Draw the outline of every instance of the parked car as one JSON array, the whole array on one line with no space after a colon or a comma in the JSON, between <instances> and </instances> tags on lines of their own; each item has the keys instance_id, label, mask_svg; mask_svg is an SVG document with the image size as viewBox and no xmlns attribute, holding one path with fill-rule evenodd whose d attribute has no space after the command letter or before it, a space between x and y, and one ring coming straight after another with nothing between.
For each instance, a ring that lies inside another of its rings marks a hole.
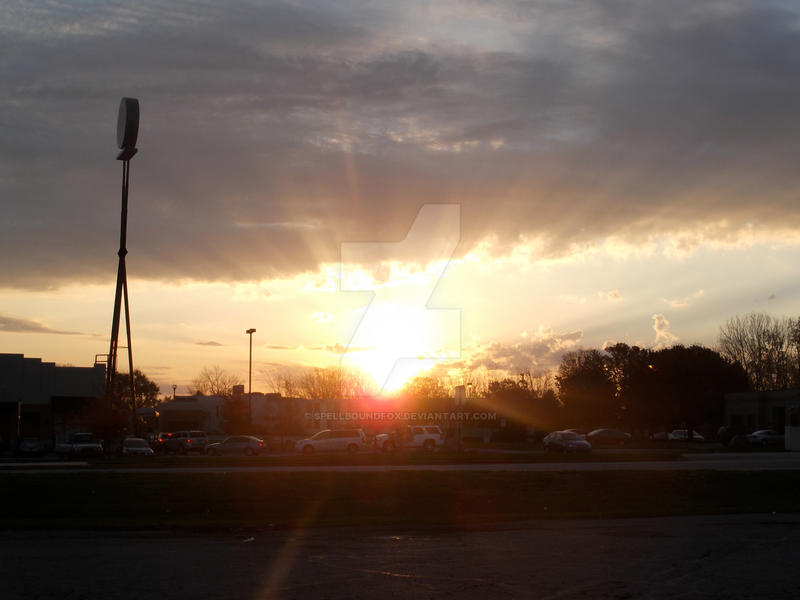
<instances>
[{"instance_id":1,"label":"parked car","mask_svg":"<svg viewBox=\"0 0 800 600\"><path fill-rule=\"evenodd\" d=\"M55 452L61 457L92 456L102 456L104 452L102 442L96 439L92 433L84 432L82 433L73 433L66 442L57 443L55 447Z\"/></svg>"},{"instance_id":2,"label":"parked car","mask_svg":"<svg viewBox=\"0 0 800 600\"><path fill-rule=\"evenodd\" d=\"M592 450L592 445L586 440L584 436L578 433L565 431L555 431L548 434L543 440L544 449L547 452L557 451L562 452L588 452Z\"/></svg>"},{"instance_id":3,"label":"parked car","mask_svg":"<svg viewBox=\"0 0 800 600\"><path fill-rule=\"evenodd\" d=\"M778 446L783 447L785 438L784 435L773 430L767 429L762 430L758 430L746 436L747 437L749 444L764 446Z\"/></svg>"},{"instance_id":4,"label":"parked car","mask_svg":"<svg viewBox=\"0 0 800 600\"><path fill-rule=\"evenodd\" d=\"M44 445L39 438L28 437L21 440L18 449L17 454L22 457L39 457L44 455Z\"/></svg>"},{"instance_id":5,"label":"parked car","mask_svg":"<svg viewBox=\"0 0 800 600\"><path fill-rule=\"evenodd\" d=\"M730 439L728 443L728 447L734 449L745 449L751 446L748 436L743 434L736 434Z\"/></svg>"},{"instance_id":6,"label":"parked car","mask_svg":"<svg viewBox=\"0 0 800 600\"><path fill-rule=\"evenodd\" d=\"M688 429L677 429L672 431L668 435L670 440L681 441L688 441ZM704 437L696 431L692 430L692 441L702 442L706 441Z\"/></svg>"},{"instance_id":7,"label":"parked car","mask_svg":"<svg viewBox=\"0 0 800 600\"><path fill-rule=\"evenodd\" d=\"M168 449L168 440L174 435L170 432L159 432L156 437L153 446L154 452L158 454L166 453Z\"/></svg>"},{"instance_id":8,"label":"parked car","mask_svg":"<svg viewBox=\"0 0 800 600\"><path fill-rule=\"evenodd\" d=\"M122 441L121 454L124 456L151 456L155 453L145 439L136 437L127 437Z\"/></svg>"},{"instance_id":9,"label":"parked car","mask_svg":"<svg viewBox=\"0 0 800 600\"><path fill-rule=\"evenodd\" d=\"M209 444L206 450L206 454L218 456L228 454L238 454L248 456L257 455L266 450L264 441L255 437L243 435L244 436L230 436L221 442Z\"/></svg>"},{"instance_id":10,"label":"parked car","mask_svg":"<svg viewBox=\"0 0 800 600\"><path fill-rule=\"evenodd\" d=\"M442 446L445 439L445 435L439 426L429 425L424 426L408 426L398 431L390 433L382 433L375 436L375 447L385 452L391 452L398 448L413 449L423 449L427 451L433 451L438 447Z\"/></svg>"},{"instance_id":11,"label":"parked car","mask_svg":"<svg viewBox=\"0 0 800 600\"><path fill-rule=\"evenodd\" d=\"M307 439L301 440L296 443L296 450L305 454L312 454L316 452L337 451L346 451L351 453L355 453L367 448L366 435L362 429L342 429L338 430L324 430L320 431L313 436Z\"/></svg>"},{"instance_id":12,"label":"parked car","mask_svg":"<svg viewBox=\"0 0 800 600\"><path fill-rule=\"evenodd\" d=\"M175 431L166 441L166 451L181 454L186 454L190 452L197 452L203 455L208 445L208 438L205 432L200 430L195 430L187 431Z\"/></svg>"},{"instance_id":13,"label":"parked car","mask_svg":"<svg viewBox=\"0 0 800 600\"><path fill-rule=\"evenodd\" d=\"M631 441L632 437L631 434L616 429L608 428L600 428L592 431L586 436L588 441L594 446L623 446Z\"/></svg>"}]
</instances>

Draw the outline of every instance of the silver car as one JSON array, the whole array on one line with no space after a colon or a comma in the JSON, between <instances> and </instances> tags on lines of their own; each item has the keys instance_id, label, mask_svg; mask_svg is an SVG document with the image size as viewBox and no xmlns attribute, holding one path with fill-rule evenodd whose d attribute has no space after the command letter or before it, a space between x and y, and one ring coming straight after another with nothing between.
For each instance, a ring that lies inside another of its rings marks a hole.
<instances>
[{"instance_id":1,"label":"silver car","mask_svg":"<svg viewBox=\"0 0 800 600\"><path fill-rule=\"evenodd\" d=\"M750 444L765 446L769 446L770 445L784 447L785 436L773 430L766 429L764 430L759 430L747 435L747 439Z\"/></svg>"},{"instance_id":2,"label":"silver car","mask_svg":"<svg viewBox=\"0 0 800 600\"><path fill-rule=\"evenodd\" d=\"M128 437L123 440L121 451L123 456L152 456L154 452L145 439L136 437Z\"/></svg>"},{"instance_id":3,"label":"silver car","mask_svg":"<svg viewBox=\"0 0 800 600\"><path fill-rule=\"evenodd\" d=\"M223 455L235 455L254 456L259 454L265 450L265 444L262 440L252 436L242 435L238 436L231 436L227 438L222 442L210 444L206 450L207 454L218 456Z\"/></svg>"},{"instance_id":4,"label":"silver car","mask_svg":"<svg viewBox=\"0 0 800 600\"><path fill-rule=\"evenodd\" d=\"M592 450L592 446L582 434L569 431L555 431L548 434L543 440L544 449L547 452L557 451L562 452L588 452Z\"/></svg>"},{"instance_id":5,"label":"silver car","mask_svg":"<svg viewBox=\"0 0 800 600\"><path fill-rule=\"evenodd\" d=\"M296 442L296 450L305 454L312 454L316 452L345 451L352 453L357 453L367 447L366 436L362 429L341 429L337 430L322 430L309 438Z\"/></svg>"}]
</instances>

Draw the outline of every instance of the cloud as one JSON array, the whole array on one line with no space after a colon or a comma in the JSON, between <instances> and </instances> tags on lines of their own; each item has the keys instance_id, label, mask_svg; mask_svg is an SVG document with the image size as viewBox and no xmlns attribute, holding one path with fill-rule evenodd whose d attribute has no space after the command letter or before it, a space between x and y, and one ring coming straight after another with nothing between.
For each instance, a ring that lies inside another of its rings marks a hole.
<instances>
[{"instance_id":1,"label":"cloud","mask_svg":"<svg viewBox=\"0 0 800 600\"><path fill-rule=\"evenodd\" d=\"M148 366L134 367L142 370L146 374L154 372L159 373L170 373L175 369L171 366L157 365L146 365Z\"/></svg>"},{"instance_id":2,"label":"cloud","mask_svg":"<svg viewBox=\"0 0 800 600\"><path fill-rule=\"evenodd\" d=\"M0 23L0 128L0 194L4 204L0 256L4 286L43 289L70 283L113 281L119 209L119 171L114 160L115 109L122 93L141 98L140 153L132 160L128 271L131 277L162 280L247 281L294 275L337 261L339 241L401 239L423 202L458 201L462 206L462 254L489 238L492 256L512 254L521 239L542 239L536 258L561 257L608 239L632 249L657 241L677 259L706 244L736 245L758 239L795 239L800 220L790 193L800 182L795 165L800 128L795 112L800 98L800 71L791 57L800 54L798 10L781 3L691 2L507 2L430 5L419 2L278 4L240 6L235 12L211 3L173 2L167 14L159 2L96 5L79 11L77 0L40 6L21 4Z\"/></svg>"},{"instance_id":3,"label":"cloud","mask_svg":"<svg viewBox=\"0 0 800 600\"><path fill-rule=\"evenodd\" d=\"M264 348L272 350L296 350L300 348L297 346L274 345L265 345Z\"/></svg>"},{"instance_id":4,"label":"cloud","mask_svg":"<svg viewBox=\"0 0 800 600\"><path fill-rule=\"evenodd\" d=\"M337 354L353 353L360 352L374 351L376 347L366 346L357 346L347 345L337 341L335 344L331 344L308 347L309 350L320 351Z\"/></svg>"},{"instance_id":5,"label":"cloud","mask_svg":"<svg viewBox=\"0 0 800 600\"><path fill-rule=\"evenodd\" d=\"M196 345L215 347L220 347L224 346L224 344L214 341L208 341L204 342L195 342Z\"/></svg>"},{"instance_id":6,"label":"cloud","mask_svg":"<svg viewBox=\"0 0 800 600\"><path fill-rule=\"evenodd\" d=\"M601 291L597 292L599 297L605 297L608 301L613 302L619 301L623 299L621 293L617 290L611 290L607 292Z\"/></svg>"},{"instance_id":7,"label":"cloud","mask_svg":"<svg viewBox=\"0 0 800 600\"><path fill-rule=\"evenodd\" d=\"M664 302L672 308L679 309L690 307L692 303L691 301L704 295L704 290L701 289L697 291L690 295L683 298L671 300L662 297L662 302Z\"/></svg>"},{"instance_id":8,"label":"cloud","mask_svg":"<svg viewBox=\"0 0 800 600\"><path fill-rule=\"evenodd\" d=\"M563 353L576 347L583 337L583 332L579 330L561 333L555 333L552 329L545 327L540 327L537 331L529 335L524 341L510 344L495 341L484 345L480 345L470 352L464 352L468 355L463 362L466 367L472 370L483 368L490 370L499 370L514 374L533 368L548 369L556 367L559 363Z\"/></svg>"},{"instance_id":9,"label":"cloud","mask_svg":"<svg viewBox=\"0 0 800 600\"><path fill-rule=\"evenodd\" d=\"M670 323L668 319L662 314L652 314L653 324L653 329L655 332L655 339L654 346L656 349L670 346L679 341L679 338L669 331Z\"/></svg>"},{"instance_id":10,"label":"cloud","mask_svg":"<svg viewBox=\"0 0 800 600\"><path fill-rule=\"evenodd\" d=\"M41 323L36 321L16 318L4 315L0 315L0 332L13 333L33 333L46 334L69 335L86 335L80 332L59 330L51 328Z\"/></svg>"}]
</instances>

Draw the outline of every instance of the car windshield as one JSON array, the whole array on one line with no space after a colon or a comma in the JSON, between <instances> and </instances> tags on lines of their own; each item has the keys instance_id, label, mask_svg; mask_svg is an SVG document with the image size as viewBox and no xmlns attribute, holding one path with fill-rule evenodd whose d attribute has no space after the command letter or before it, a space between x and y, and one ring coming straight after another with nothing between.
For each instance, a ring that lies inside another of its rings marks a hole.
<instances>
[{"instance_id":1,"label":"car windshield","mask_svg":"<svg viewBox=\"0 0 800 600\"><path fill-rule=\"evenodd\" d=\"M328 437L329 432L328 430L324 430L317 433L309 439L322 439Z\"/></svg>"},{"instance_id":2,"label":"car windshield","mask_svg":"<svg viewBox=\"0 0 800 600\"><path fill-rule=\"evenodd\" d=\"M582 436L579 434L571 432L562 432L561 435L561 439L566 440L581 440Z\"/></svg>"}]
</instances>

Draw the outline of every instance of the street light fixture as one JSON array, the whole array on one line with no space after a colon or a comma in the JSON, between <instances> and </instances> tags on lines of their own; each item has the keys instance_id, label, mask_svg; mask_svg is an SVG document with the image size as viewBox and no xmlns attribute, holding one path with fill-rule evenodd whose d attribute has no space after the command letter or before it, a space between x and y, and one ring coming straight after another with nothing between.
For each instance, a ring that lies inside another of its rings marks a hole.
<instances>
[{"instance_id":1,"label":"street light fixture","mask_svg":"<svg viewBox=\"0 0 800 600\"><path fill-rule=\"evenodd\" d=\"M248 399L249 415L248 419L251 426L252 424L252 334L256 332L256 328L251 328L245 331L249 336L249 361L248 384Z\"/></svg>"}]
</instances>

